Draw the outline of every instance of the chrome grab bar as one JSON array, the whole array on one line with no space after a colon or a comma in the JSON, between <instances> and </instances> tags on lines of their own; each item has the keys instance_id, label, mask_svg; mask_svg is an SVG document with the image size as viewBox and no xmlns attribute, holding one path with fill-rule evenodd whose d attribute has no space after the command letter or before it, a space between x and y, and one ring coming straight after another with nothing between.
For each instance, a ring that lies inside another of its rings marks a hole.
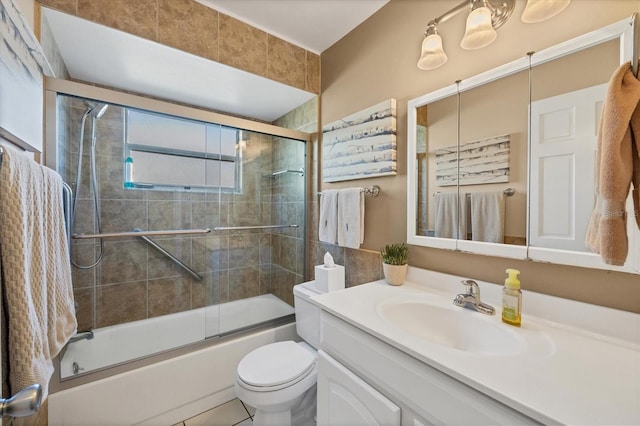
<instances>
[{"instance_id":1,"label":"chrome grab bar","mask_svg":"<svg viewBox=\"0 0 640 426\"><path fill-rule=\"evenodd\" d=\"M155 249L159 252L167 257L181 268L183 269L196 280L201 281L203 280L203 277L165 249L152 240L145 236L139 236L140 239L150 246Z\"/></svg>"},{"instance_id":2,"label":"chrome grab bar","mask_svg":"<svg viewBox=\"0 0 640 426\"><path fill-rule=\"evenodd\" d=\"M235 230L242 230L265 229L288 228L297 228L300 226L296 224L292 224L290 225L274 225L252 226L242 226L220 227L214 227L213 229L214 231Z\"/></svg>"},{"instance_id":3,"label":"chrome grab bar","mask_svg":"<svg viewBox=\"0 0 640 426\"><path fill-rule=\"evenodd\" d=\"M134 237L150 236L173 235L205 234L210 232L211 228L205 228L201 229L193 229L171 230L145 231L130 231L106 233L94 234L73 234L71 238L76 239L114 238L136 236Z\"/></svg>"},{"instance_id":4,"label":"chrome grab bar","mask_svg":"<svg viewBox=\"0 0 640 426\"><path fill-rule=\"evenodd\" d=\"M23 389L18 392L9 399L0 399L0 418L5 416L16 417L22 417L29 416L37 412L40 407L42 400L42 389L40 384L34 384Z\"/></svg>"}]
</instances>

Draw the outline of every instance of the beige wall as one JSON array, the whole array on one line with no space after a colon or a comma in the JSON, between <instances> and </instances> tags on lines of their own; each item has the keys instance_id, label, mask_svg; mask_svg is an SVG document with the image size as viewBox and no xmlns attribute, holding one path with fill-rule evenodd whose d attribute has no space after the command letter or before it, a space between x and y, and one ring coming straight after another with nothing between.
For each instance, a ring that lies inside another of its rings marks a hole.
<instances>
[{"instance_id":1,"label":"beige wall","mask_svg":"<svg viewBox=\"0 0 640 426\"><path fill-rule=\"evenodd\" d=\"M322 188L378 184L383 191L377 199L367 200L364 250L375 250L389 242L406 241L406 108L408 100L523 56L529 51L535 51L628 17L640 10L640 0L574 0L561 15L539 24L523 24L519 18L526 2L517 0L514 15L498 32L498 39L489 47L476 51L463 51L458 45L462 35L465 17L461 14L441 25L440 30L449 59L445 67L432 71L420 71L416 66L424 30L427 22L452 7L451 1L394 0L322 55L322 100L321 111L322 123L328 123L388 98L396 98L398 102L398 176L334 184L323 184ZM410 264L417 266L498 283L504 280L504 271L508 266L522 270L522 282L525 289L636 312L640 312L640 278L636 275L504 259L410 246Z\"/></svg>"}]
</instances>

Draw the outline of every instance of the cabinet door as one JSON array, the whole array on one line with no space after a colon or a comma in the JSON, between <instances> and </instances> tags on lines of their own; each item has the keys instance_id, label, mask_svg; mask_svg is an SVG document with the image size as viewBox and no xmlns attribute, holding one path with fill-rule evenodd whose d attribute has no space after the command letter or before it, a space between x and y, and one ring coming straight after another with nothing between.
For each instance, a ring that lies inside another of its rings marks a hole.
<instances>
[{"instance_id":1,"label":"cabinet door","mask_svg":"<svg viewBox=\"0 0 640 426\"><path fill-rule=\"evenodd\" d=\"M400 425L400 408L320 349L318 357L318 378L317 385L318 395L317 422L319 426L330 425L347 425L351 426L366 425Z\"/></svg>"}]
</instances>

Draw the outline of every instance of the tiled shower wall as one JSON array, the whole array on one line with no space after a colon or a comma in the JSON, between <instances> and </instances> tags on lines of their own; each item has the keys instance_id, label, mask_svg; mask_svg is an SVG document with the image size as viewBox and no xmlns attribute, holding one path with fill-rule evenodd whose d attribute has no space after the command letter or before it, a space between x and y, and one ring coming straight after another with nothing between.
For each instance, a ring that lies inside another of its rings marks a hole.
<instances>
[{"instance_id":1,"label":"tiled shower wall","mask_svg":"<svg viewBox=\"0 0 640 426\"><path fill-rule=\"evenodd\" d=\"M246 146L243 156L243 190L241 194L205 193L170 191L123 190L123 155L124 109L111 105L98 123L96 149L103 232L127 231L137 228L145 230L180 229L222 226L243 226L296 223L300 228L271 231L213 231L205 236L153 237L155 241L203 276L202 282L195 280L162 255L136 238L109 239L104 241L104 257L97 267L88 269L73 268L73 278L79 325L80 330L102 327L191 309L268 293L272 293L292 304L291 286L304 280L304 198L305 178L295 174L287 174L275 179L269 176L274 170L305 167L305 143L244 131ZM79 147L80 119L86 108L81 100L60 96L61 111L67 106L68 114L60 114L59 124L64 143L60 145L62 173L68 183L74 183ZM93 204L89 182L89 154L90 126L86 123L82 177L78 195L75 233L93 233ZM76 240L73 247L73 260L82 265L90 265L100 252L98 240Z\"/></svg>"}]
</instances>

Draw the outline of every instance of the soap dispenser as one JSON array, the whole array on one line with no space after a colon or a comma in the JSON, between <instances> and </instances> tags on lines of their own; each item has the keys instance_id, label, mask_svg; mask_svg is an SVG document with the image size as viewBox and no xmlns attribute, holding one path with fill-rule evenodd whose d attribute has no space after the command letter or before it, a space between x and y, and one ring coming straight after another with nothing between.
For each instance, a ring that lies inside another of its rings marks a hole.
<instances>
[{"instance_id":1,"label":"soap dispenser","mask_svg":"<svg viewBox=\"0 0 640 426\"><path fill-rule=\"evenodd\" d=\"M505 281L505 286L503 290L502 301L502 322L519 327L521 324L521 315L522 293L520 289L520 282L518 278L519 271L515 269L507 269L506 272L509 275Z\"/></svg>"}]
</instances>

